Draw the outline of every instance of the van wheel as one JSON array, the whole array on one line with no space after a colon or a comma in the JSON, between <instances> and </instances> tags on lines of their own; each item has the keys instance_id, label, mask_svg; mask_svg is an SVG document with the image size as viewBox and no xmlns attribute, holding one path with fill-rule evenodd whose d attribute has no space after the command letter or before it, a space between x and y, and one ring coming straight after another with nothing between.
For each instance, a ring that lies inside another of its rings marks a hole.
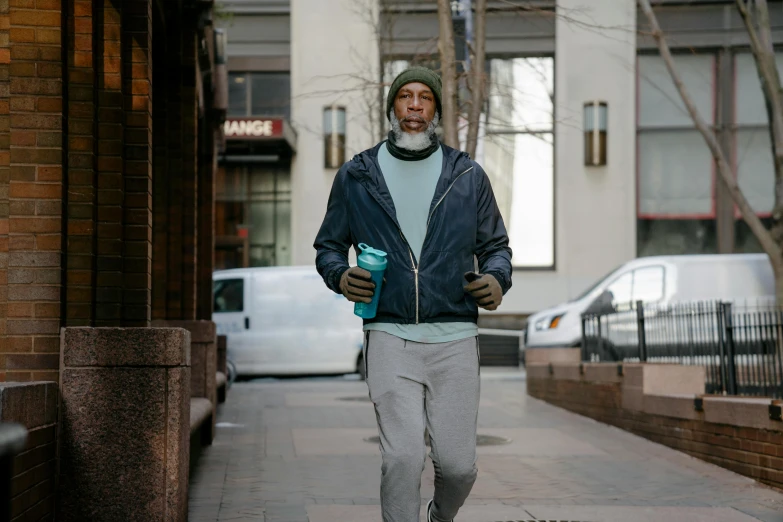
<instances>
[{"instance_id":1,"label":"van wheel","mask_svg":"<svg viewBox=\"0 0 783 522\"><path fill-rule=\"evenodd\" d=\"M365 367L364 358L362 354L361 353L358 357L357 364L357 372L359 376L362 381L366 380L366 374Z\"/></svg>"}]
</instances>

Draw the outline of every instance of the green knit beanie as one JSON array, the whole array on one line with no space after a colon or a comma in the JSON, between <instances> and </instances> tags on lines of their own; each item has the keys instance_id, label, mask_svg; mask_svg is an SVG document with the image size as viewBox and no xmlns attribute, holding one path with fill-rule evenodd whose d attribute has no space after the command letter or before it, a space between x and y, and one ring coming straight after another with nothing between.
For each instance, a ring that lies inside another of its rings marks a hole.
<instances>
[{"instance_id":1,"label":"green knit beanie","mask_svg":"<svg viewBox=\"0 0 783 522\"><path fill-rule=\"evenodd\" d=\"M407 69L398 75L393 82L388 93L387 100L386 114L388 118L398 92L403 86L412 83L421 83L429 87L432 91L435 97L436 103L436 108L439 114L441 113L441 101L442 85L441 78L433 71L425 67L415 66Z\"/></svg>"}]
</instances>

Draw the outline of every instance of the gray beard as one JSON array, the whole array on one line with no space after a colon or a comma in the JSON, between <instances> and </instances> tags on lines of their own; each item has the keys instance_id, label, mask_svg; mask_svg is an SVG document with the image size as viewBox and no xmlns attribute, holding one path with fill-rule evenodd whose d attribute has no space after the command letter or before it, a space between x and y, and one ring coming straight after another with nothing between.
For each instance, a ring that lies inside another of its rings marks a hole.
<instances>
[{"instance_id":1,"label":"gray beard","mask_svg":"<svg viewBox=\"0 0 783 522\"><path fill-rule=\"evenodd\" d=\"M433 119L424 131L416 134L412 134L404 131L401 127L400 121L396 118L393 107L390 112L389 118L391 125L391 132L394 134L397 146L410 151L420 151L428 148L431 144L436 134L436 130L439 123L439 114L436 112Z\"/></svg>"}]
</instances>

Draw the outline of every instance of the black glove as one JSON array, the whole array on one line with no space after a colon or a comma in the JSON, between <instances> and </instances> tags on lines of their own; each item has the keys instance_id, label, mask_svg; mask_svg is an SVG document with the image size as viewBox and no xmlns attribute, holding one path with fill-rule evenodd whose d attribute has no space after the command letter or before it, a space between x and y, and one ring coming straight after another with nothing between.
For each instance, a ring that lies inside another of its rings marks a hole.
<instances>
[{"instance_id":1,"label":"black glove","mask_svg":"<svg viewBox=\"0 0 783 522\"><path fill-rule=\"evenodd\" d=\"M502 289L497 279L493 276L489 274L481 275L473 272L465 273L465 278L469 281L468 285L464 287L465 292L469 293L476 301L477 305L489 311L496 310L501 304L503 297Z\"/></svg>"},{"instance_id":2,"label":"black glove","mask_svg":"<svg viewBox=\"0 0 783 522\"><path fill-rule=\"evenodd\" d=\"M339 286L342 294L350 301L356 303L371 303L376 285L372 280L370 272L357 266L351 268L344 272L341 278Z\"/></svg>"}]
</instances>

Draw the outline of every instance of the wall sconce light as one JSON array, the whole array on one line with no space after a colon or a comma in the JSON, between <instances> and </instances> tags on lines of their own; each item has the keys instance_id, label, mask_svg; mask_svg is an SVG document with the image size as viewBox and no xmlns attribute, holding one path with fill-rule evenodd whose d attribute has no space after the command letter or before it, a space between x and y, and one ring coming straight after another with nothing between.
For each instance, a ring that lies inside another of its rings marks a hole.
<instances>
[{"instance_id":1,"label":"wall sconce light","mask_svg":"<svg viewBox=\"0 0 783 522\"><path fill-rule=\"evenodd\" d=\"M592 101L584 103L584 164L587 166L603 166L607 164L607 132L608 110L607 103L599 101Z\"/></svg>"},{"instance_id":2,"label":"wall sconce light","mask_svg":"<svg viewBox=\"0 0 783 522\"><path fill-rule=\"evenodd\" d=\"M214 31L215 57L215 62L218 64L227 64L227 36L225 30L221 28L215 28Z\"/></svg>"},{"instance_id":3,"label":"wall sconce light","mask_svg":"<svg viewBox=\"0 0 783 522\"><path fill-rule=\"evenodd\" d=\"M324 167L332 169L341 167L345 161L346 131L346 112L344 107L338 106L330 106L324 108L323 119L324 145Z\"/></svg>"}]
</instances>

